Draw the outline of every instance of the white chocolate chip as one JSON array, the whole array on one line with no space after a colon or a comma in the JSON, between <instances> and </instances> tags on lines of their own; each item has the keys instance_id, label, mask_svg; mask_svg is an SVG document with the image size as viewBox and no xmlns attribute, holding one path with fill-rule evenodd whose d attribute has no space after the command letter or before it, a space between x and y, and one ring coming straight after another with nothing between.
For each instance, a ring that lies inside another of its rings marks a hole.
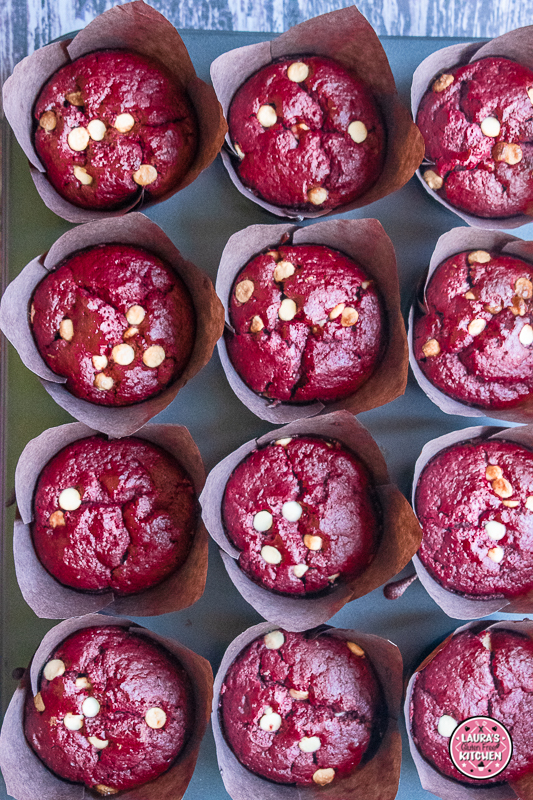
<instances>
[{"instance_id":1,"label":"white chocolate chip","mask_svg":"<svg viewBox=\"0 0 533 800\"><path fill-rule=\"evenodd\" d=\"M281 259L281 255L278 251L274 250L271 250L267 251L266 255L272 258L275 262L279 262Z\"/></svg>"},{"instance_id":2,"label":"white chocolate chip","mask_svg":"<svg viewBox=\"0 0 533 800\"><path fill-rule=\"evenodd\" d=\"M143 363L150 368L157 368L162 364L166 357L165 351L161 345L152 345L145 350L143 354Z\"/></svg>"},{"instance_id":3,"label":"white chocolate chip","mask_svg":"<svg viewBox=\"0 0 533 800\"><path fill-rule=\"evenodd\" d=\"M426 183L430 189L435 190L439 190L443 185L443 181L442 177L437 174L434 170L426 170L423 174L423 178Z\"/></svg>"},{"instance_id":4,"label":"white chocolate chip","mask_svg":"<svg viewBox=\"0 0 533 800\"><path fill-rule=\"evenodd\" d=\"M440 352L440 347L439 342L435 339L429 339L422 347L423 355L427 358L437 356Z\"/></svg>"},{"instance_id":5,"label":"white chocolate chip","mask_svg":"<svg viewBox=\"0 0 533 800\"><path fill-rule=\"evenodd\" d=\"M328 581L332 583L334 583L340 575L340 573L336 573L328 577Z\"/></svg>"},{"instance_id":6,"label":"white chocolate chip","mask_svg":"<svg viewBox=\"0 0 533 800\"><path fill-rule=\"evenodd\" d=\"M87 738L90 744L91 744L98 749L104 749L108 746L109 742L108 740L104 740L100 739L95 736L91 736Z\"/></svg>"},{"instance_id":7,"label":"white chocolate chip","mask_svg":"<svg viewBox=\"0 0 533 800\"><path fill-rule=\"evenodd\" d=\"M491 153L495 162L503 162L509 165L514 165L521 162L523 155L522 149L519 144L503 142L500 141L495 144Z\"/></svg>"},{"instance_id":8,"label":"white chocolate chip","mask_svg":"<svg viewBox=\"0 0 533 800\"><path fill-rule=\"evenodd\" d=\"M92 787L96 792L103 796L108 796L113 795L118 793L118 789L101 784L99 784Z\"/></svg>"},{"instance_id":9,"label":"white chocolate chip","mask_svg":"<svg viewBox=\"0 0 533 800\"><path fill-rule=\"evenodd\" d=\"M95 141L102 141L106 133L106 125L102 120L94 119L89 122L87 126L87 130L89 134L91 139Z\"/></svg>"},{"instance_id":10,"label":"white chocolate chip","mask_svg":"<svg viewBox=\"0 0 533 800\"><path fill-rule=\"evenodd\" d=\"M95 370L102 370L106 368L108 364L108 358L104 355L94 355L92 359L93 366Z\"/></svg>"},{"instance_id":11,"label":"white chocolate chip","mask_svg":"<svg viewBox=\"0 0 533 800\"><path fill-rule=\"evenodd\" d=\"M122 343L113 347L111 353L111 357L117 364L126 366L132 363L135 357L135 351L129 344Z\"/></svg>"},{"instance_id":12,"label":"white chocolate chip","mask_svg":"<svg viewBox=\"0 0 533 800\"><path fill-rule=\"evenodd\" d=\"M112 377L104 375L103 373L98 373L95 377L94 381L94 385L98 390L103 391L107 391L111 389L114 385L114 381Z\"/></svg>"},{"instance_id":13,"label":"white chocolate chip","mask_svg":"<svg viewBox=\"0 0 533 800\"><path fill-rule=\"evenodd\" d=\"M138 305L133 305L127 309L125 316L127 321L129 325L138 325L143 322L146 315L146 311L142 306Z\"/></svg>"},{"instance_id":14,"label":"white chocolate chip","mask_svg":"<svg viewBox=\"0 0 533 800\"><path fill-rule=\"evenodd\" d=\"M499 497L503 498L507 498L512 496L513 492L512 485L503 477L494 479L491 484L493 490Z\"/></svg>"},{"instance_id":15,"label":"white chocolate chip","mask_svg":"<svg viewBox=\"0 0 533 800\"><path fill-rule=\"evenodd\" d=\"M332 768L320 768L314 772L313 776L313 780L317 785L322 786L326 785L332 782L335 776L335 770Z\"/></svg>"},{"instance_id":16,"label":"white chocolate chip","mask_svg":"<svg viewBox=\"0 0 533 800\"><path fill-rule=\"evenodd\" d=\"M533 496L528 496L525 502L525 506L528 510L532 510L533 512Z\"/></svg>"},{"instance_id":17,"label":"white chocolate chip","mask_svg":"<svg viewBox=\"0 0 533 800\"><path fill-rule=\"evenodd\" d=\"M495 520L491 520L484 523L485 531L490 538L495 541L498 541L504 537L506 532L506 529L505 525Z\"/></svg>"},{"instance_id":18,"label":"white chocolate chip","mask_svg":"<svg viewBox=\"0 0 533 800\"><path fill-rule=\"evenodd\" d=\"M98 700L94 697L88 697L83 701L82 708L82 712L85 717L93 718L93 717L97 716L100 710L100 704Z\"/></svg>"},{"instance_id":19,"label":"white chocolate chip","mask_svg":"<svg viewBox=\"0 0 533 800\"><path fill-rule=\"evenodd\" d=\"M525 324L522 328L519 334L519 339L520 343L524 346L530 346L533 342L533 327L529 324Z\"/></svg>"},{"instance_id":20,"label":"white chocolate chip","mask_svg":"<svg viewBox=\"0 0 533 800\"><path fill-rule=\"evenodd\" d=\"M284 644L285 640L284 634L280 630L275 630L270 632L264 636L264 643L266 648L272 650L276 650L280 648Z\"/></svg>"},{"instance_id":21,"label":"white chocolate chip","mask_svg":"<svg viewBox=\"0 0 533 800\"><path fill-rule=\"evenodd\" d=\"M286 438L279 439L274 442L275 446L276 445L284 447L288 445L292 440L292 437L288 437Z\"/></svg>"},{"instance_id":22,"label":"white chocolate chip","mask_svg":"<svg viewBox=\"0 0 533 800\"><path fill-rule=\"evenodd\" d=\"M303 540L305 545L309 550L313 551L317 551L321 550L322 546L322 539L320 536L305 534Z\"/></svg>"},{"instance_id":23,"label":"white chocolate chip","mask_svg":"<svg viewBox=\"0 0 533 800\"><path fill-rule=\"evenodd\" d=\"M259 315L255 315L251 321L250 328L250 332L257 333L261 331L264 327L264 323Z\"/></svg>"},{"instance_id":24,"label":"white chocolate chip","mask_svg":"<svg viewBox=\"0 0 533 800\"><path fill-rule=\"evenodd\" d=\"M514 508L518 507L521 503L517 500L502 500L502 505L506 506L504 507Z\"/></svg>"},{"instance_id":25,"label":"white chocolate chip","mask_svg":"<svg viewBox=\"0 0 533 800\"><path fill-rule=\"evenodd\" d=\"M61 510L57 510L51 514L49 518L49 523L52 528L60 527L65 525L65 520L63 512Z\"/></svg>"},{"instance_id":26,"label":"white chocolate chip","mask_svg":"<svg viewBox=\"0 0 533 800\"><path fill-rule=\"evenodd\" d=\"M500 563L504 556L504 550L501 546L496 546L489 549L487 555L492 561L496 563Z\"/></svg>"},{"instance_id":27,"label":"white chocolate chip","mask_svg":"<svg viewBox=\"0 0 533 800\"><path fill-rule=\"evenodd\" d=\"M444 737L450 738L456 728L458 723L454 718L449 715L443 715L439 720L437 728L439 734Z\"/></svg>"},{"instance_id":28,"label":"white chocolate chip","mask_svg":"<svg viewBox=\"0 0 533 800\"><path fill-rule=\"evenodd\" d=\"M262 127L267 128L271 127L276 124L277 120L277 114L275 108L270 105L261 105L258 110L256 115L258 120Z\"/></svg>"},{"instance_id":29,"label":"white chocolate chip","mask_svg":"<svg viewBox=\"0 0 533 800\"><path fill-rule=\"evenodd\" d=\"M65 670L65 665L63 661L59 659L53 659L47 662L43 670L43 675L46 680L51 681L57 677L59 677L64 674Z\"/></svg>"},{"instance_id":30,"label":"white chocolate chip","mask_svg":"<svg viewBox=\"0 0 533 800\"><path fill-rule=\"evenodd\" d=\"M281 282L292 276L295 272L295 266L291 262L284 260L280 260L277 264L274 270L273 276L275 282Z\"/></svg>"},{"instance_id":31,"label":"white chocolate chip","mask_svg":"<svg viewBox=\"0 0 533 800\"><path fill-rule=\"evenodd\" d=\"M278 313L279 318L284 321L288 321L292 320L297 313L298 309L296 304L294 300L290 298L284 298L281 303Z\"/></svg>"},{"instance_id":32,"label":"white chocolate chip","mask_svg":"<svg viewBox=\"0 0 533 800\"><path fill-rule=\"evenodd\" d=\"M86 149L90 140L89 134L86 128L82 127L76 127L69 132L67 139L68 144L71 149L77 152L80 152Z\"/></svg>"},{"instance_id":33,"label":"white chocolate chip","mask_svg":"<svg viewBox=\"0 0 533 800\"><path fill-rule=\"evenodd\" d=\"M276 565L280 563L282 559L282 555L278 549L274 547L269 545L264 545L261 550L261 556L265 562L272 565Z\"/></svg>"},{"instance_id":34,"label":"white chocolate chip","mask_svg":"<svg viewBox=\"0 0 533 800\"><path fill-rule=\"evenodd\" d=\"M527 89L527 93L532 104L533 104L533 87L530 87Z\"/></svg>"},{"instance_id":35,"label":"white chocolate chip","mask_svg":"<svg viewBox=\"0 0 533 800\"><path fill-rule=\"evenodd\" d=\"M470 300L475 300L476 298L473 292L472 291L468 291L464 294L464 298Z\"/></svg>"},{"instance_id":36,"label":"white chocolate chip","mask_svg":"<svg viewBox=\"0 0 533 800\"><path fill-rule=\"evenodd\" d=\"M85 168L77 165L73 166L73 173L75 178L83 185L91 185L93 182L93 177L89 174Z\"/></svg>"},{"instance_id":37,"label":"white chocolate chip","mask_svg":"<svg viewBox=\"0 0 533 800\"><path fill-rule=\"evenodd\" d=\"M244 159L245 155L240 146L236 143L234 143L234 149L238 156L241 160Z\"/></svg>"},{"instance_id":38,"label":"white chocolate chip","mask_svg":"<svg viewBox=\"0 0 533 800\"><path fill-rule=\"evenodd\" d=\"M352 140L356 143L361 143L365 141L367 137L368 132L366 127L362 121L357 120L350 123L348 127L348 133Z\"/></svg>"},{"instance_id":39,"label":"white chocolate chip","mask_svg":"<svg viewBox=\"0 0 533 800\"><path fill-rule=\"evenodd\" d=\"M143 186L149 185L157 179L158 175L156 168L151 165L144 164L135 172L132 174L133 179L138 185Z\"/></svg>"},{"instance_id":40,"label":"white chocolate chip","mask_svg":"<svg viewBox=\"0 0 533 800\"><path fill-rule=\"evenodd\" d=\"M39 123L40 127L44 129L47 133L55 129L57 124L57 120L56 116L54 112L50 110L43 112L40 118Z\"/></svg>"},{"instance_id":41,"label":"white chocolate chip","mask_svg":"<svg viewBox=\"0 0 533 800\"><path fill-rule=\"evenodd\" d=\"M272 515L269 511L263 510L255 514L253 520L253 527L259 532L264 532L268 530L272 527L273 521Z\"/></svg>"},{"instance_id":42,"label":"white chocolate chip","mask_svg":"<svg viewBox=\"0 0 533 800\"><path fill-rule=\"evenodd\" d=\"M487 323L484 319L480 318L475 318L469 323L468 328L468 332L471 336L475 336L480 334L485 328Z\"/></svg>"},{"instance_id":43,"label":"white chocolate chip","mask_svg":"<svg viewBox=\"0 0 533 800\"><path fill-rule=\"evenodd\" d=\"M299 578L303 577L308 570L310 568L305 564L299 564L294 566L293 567L293 572L296 577Z\"/></svg>"},{"instance_id":44,"label":"white chocolate chip","mask_svg":"<svg viewBox=\"0 0 533 800\"><path fill-rule=\"evenodd\" d=\"M71 104L78 107L82 107L84 104L83 96L80 90L68 93L65 95L65 99Z\"/></svg>"},{"instance_id":45,"label":"white chocolate chip","mask_svg":"<svg viewBox=\"0 0 533 800\"><path fill-rule=\"evenodd\" d=\"M42 712L45 710L45 706L44 702L42 698L41 692L39 692L33 697L34 705L37 711Z\"/></svg>"},{"instance_id":46,"label":"white chocolate chip","mask_svg":"<svg viewBox=\"0 0 533 800\"><path fill-rule=\"evenodd\" d=\"M139 332L139 328L135 326L131 326L125 330L123 334L123 338L126 339L131 338L138 334Z\"/></svg>"},{"instance_id":47,"label":"white chocolate chip","mask_svg":"<svg viewBox=\"0 0 533 800\"><path fill-rule=\"evenodd\" d=\"M319 205L323 204L326 200L328 196L328 192L326 188L322 187L314 187L308 190L307 195L309 202L314 205Z\"/></svg>"},{"instance_id":48,"label":"white chocolate chip","mask_svg":"<svg viewBox=\"0 0 533 800\"><path fill-rule=\"evenodd\" d=\"M294 62L287 68L287 75L288 79L294 82L299 83L303 81L308 77L309 73L309 69L307 65L303 62Z\"/></svg>"},{"instance_id":49,"label":"white chocolate chip","mask_svg":"<svg viewBox=\"0 0 533 800\"><path fill-rule=\"evenodd\" d=\"M73 511L78 509L81 505L81 496L77 489L73 487L70 487L65 489L60 493L58 501L60 508L67 511Z\"/></svg>"},{"instance_id":50,"label":"white chocolate chip","mask_svg":"<svg viewBox=\"0 0 533 800\"><path fill-rule=\"evenodd\" d=\"M452 74L448 74L444 73L435 80L432 85L432 90L437 93L439 93L443 91L450 85L454 82L454 77Z\"/></svg>"},{"instance_id":51,"label":"white chocolate chip","mask_svg":"<svg viewBox=\"0 0 533 800\"><path fill-rule=\"evenodd\" d=\"M351 641L347 641L346 644L349 650L355 655L359 657L363 657L365 654L364 650L358 645L355 643Z\"/></svg>"},{"instance_id":52,"label":"white chocolate chip","mask_svg":"<svg viewBox=\"0 0 533 800\"><path fill-rule=\"evenodd\" d=\"M481 641L483 645L484 648L490 651L492 650L491 639L490 632L485 632L482 637Z\"/></svg>"},{"instance_id":53,"label":"white chocolate chip","mask_svg":"<svg viewBox=\"0 0 533 800\"><path fill-rule=\"evenodd\" d=\"M341 315L341 327L350 327L356 324L359 318L359 314L357 310L351 307L345 307Z\"/></svg>"},{"instance_id":54,"label":"white chocolate chip","mask_svg":"<svg viewBox=\"0 0 533 800\"><path fill-rule=\"evenodd\" d=\"M252 297L254 290L254 282L248 279L246 279L239 282L235 287L235 297L238 302L244 304Z\"/></svg>"},{"instance_id":55,"label":"white chocolate chip","mask_svg":"<svg viewBox=\"0 0 533 800\"><path fill-rule=\"evenodd\" d=\"M346 304L342 303L338 303L329 313L329 319L332 320L336 319L337 317L341 315L344 310Z\"/></svg>"},{"instance_id":56,"label":"white chocolate chip","mask_svg":"<svg viewBox=\"0 0 533 800\"><path fill-rule=\"evenodd\" d=\"M308 699L309 695L309 691L303 691L290 688L289 692L290 696L294 699L299 700L304 700Z\"/></svg>"},{"instance_id":57,"label":"white chocolate chip","mask_svg":"<svg viewBox=\"0 0 533 800\"><path fill-rule=\"evenodd\" d=\"M263 715L259 721L259 725L262 730L266 732L275 732L279 730L281 726L282 720L281 716L277 713L273 711L271 707L268 707Z\"/></svg>"},{"instance_id":58,"label":"white chocolate chip","mask_svg":"<svg viewBox=\"0 0 533 800\"><path fill-rule=\"evenodd\" d=\"M467 259L469 264L478 263L488 263L491 259L491 255L486 251L479 250L469 253Z\"/></svg>"},{"instance_id":59,"label":"white chocolate chip","mask_svg":"<svg viewBox=\"0 0 533 800\"><path fill-rule=\"evenodd\" d=\"M81 676L76 679L75 684L76 687L82 689L86 689L88 690L92 688L92 686L90 682L86 676Z\"/></svg>"},{"instance_id":60,"label":"white chocolate chip","mask_svg":"<svg viewBox=\"0 0 533 800\"><path fill-rule=\"evenodd\" d=\"M59 333L60 337L66 341L71 341L74 335L74 331L73 324L72 320L68 319L64 319L60 322L59 329Z\"/></svg>"},{"instance_id":61,"label":"white chocolate chip","mask_svg":"<svg viewBox=\"0 0 533 800\"><path fill-rule=\"evenodd\" d=\"M495 117L491 116L487 117L481 122L480 127L483 134L488 137L494 138L498 136L501 128L499 120Z\"/></svg>"},{"instance_id":62,"label":"white chocolate chip","mask_svg":"<svg viewBox=\"0 0 533 800\"><path fill-rule=\"evenodd\" d=\"M312 736L310 737L303 737L298 743L300 750L305 753L311 753L315 752L319 750L321 746L321 742L318 736Z\"/></svg>"},{"instance_id":63,"label":"white chocolate chip","mask_svg":"<svg viewBox=\"0 0 533 800\"><path fill-rule=\"evenodd\" d=\"M503 478L503 472L501 468L497 465L488 465L485 472L485 476L487 480L492 481L499 478Z\"/></svg>"},{"instance_id":64,"label":"white chocolate chip","mask_svg":"<svg viewBox=\"0 0 533 800\"><path fill-rule=\"evenodd\" d=\"M164 710L158 707L152 707L146 712L145 717L146 724L153 729L158 729L162 728L166 724L167 716Z\"/></svg>"},{"instance_id":65,"label":"white chocolate chip","mask_svg":"<svg viewBox=\"0 0 533 800\"><path fill-rule=\"evenodd\" d=\"M83 727L84 719L83 715L78 715L68 712L65 716L63 720L65 727L69 730L74 731L78 731Z\"/></svg>"},{"instance_id":66,"label":"white chocolate chip","mask_svg":"<svg viewBox=\"0 0 533 800\"><path fill-rule=\"evenodd\" d=\"M296 501L286 501L282 506L281 512L283 517L288 521L293 522L297 522L300 518L302 516L303 510L302 506Z\"/></svg>"},{"instance_id":67,"label":"white chocolate chip","mask_svg":"<svg viewBox=\"0 0 533 800\"><path fill-rule=\"evenodd\" d=\"M126 133L131 130L135 123L135 119L131 114L126 112L118 115L115 120L114 127L121 133Z\"/></svg>"}]
</instances>

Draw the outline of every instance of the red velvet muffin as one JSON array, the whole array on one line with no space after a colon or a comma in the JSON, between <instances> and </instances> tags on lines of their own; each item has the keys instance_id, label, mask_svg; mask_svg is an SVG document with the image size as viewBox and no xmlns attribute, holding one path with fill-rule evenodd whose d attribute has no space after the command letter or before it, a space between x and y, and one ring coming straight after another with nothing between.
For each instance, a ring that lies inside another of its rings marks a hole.
<instances>
[{"instance_id":1,"label":"red velvet muffin","mask_svg":"<svg viewBox=\"0 0 533 800\"><path fill-rule=\"evenodd\" d=\"M385 134L379 111L370 89L341 65L327 58L314 56L300 56L276 61L251 76L236 92L229 109L229 131L235 149L241 159L237 169L242 182L261 198L275 205L304 210L332 209L350 202L368 190L380 175L384 160Z\"/></svg>"},{"instance_id":2,"label":"red velvet muffin","mask_svg":"<svg viewBox=\"0 0 533 800\"><path fill-rule=\"evenodd\" d=\"M343 254L324 246L315 245L279 246L255 258L244 267L235 280L229 305L230 321L234 331L225 331L229 356L239 375L252 390L272 400L292 402L332 401L353 394L370 376L378 363L386 336L382 305L375 284L357 264Z\"/></svg>"},{"instance_id":3,"label":"red velvet muffin","mask_svg":"<svg viewBox=\"0 0 533 800\"><path fill-rule=\"evenodd\" d=\"M423 539L418 555L432 576L447 589L473 597L518 596L533 589L533 453L524 447L507 441L474 439L445 449L428 462L419 479L416 491L415 509L423 530Z\"/></svg>"},{"instance_id":4,"label":"red velvet muffin","mask_svg":"<svg viewBox=\"0 0 533 800\"><path fill-rule=\"evenodd\" d=\"M41 355L52 371L67 378L66 387L73 395L100 405L124 406L139 402L159 393L181 375L188 363L195 340L195 316L191 298L184 284L170 267L148 251L130 245L108 244L83 250L70 257L38 285L32 300L31 315L33 333Z\"/></svg>"},{"instance_id":5,"label":"red velvet muffin","mask_svg":"<svg viewBox=\"0 0 533 800\"><path fill-rule=\"evenodd\" d=\"M533 197L533 128L532 124L533 72L522 65L504 58L490 57L448 71L438 76L422 99L416 120L426 143L426 158L434 163L431 167L423 170L423 176L429 186L452 205L479 217L498 218L531 212Z\"/></svg>"},{"instance_id":6,"label":"red velvet muffin","mask_svg":"<svg viewBox=\"0 0 533 800\"><path fill-rule=\"evenodd\" d=\"M356 642L347 642L326 633L293 633L277 630L256 639L241 653L228 670L221 690L220 711L221 723L227 742L240 762L252 772L275 782L301 786L326 785L354 770L379 738L381 731L382 693L372 666L363 649Z\"/></svg>"},{"instance_id":7,"label":"red velvet muffin","mask_svg":"<svg viewBox=\"0 0 533 800\"><path fill-rule=\"evenodd\" d=\"M55 73L41 91L34 109L36 123L35 146L52 185L67 201L84 208L110 210L135 201L143 188L149 199L160 197L176 186L188 170L196 151L198 133L195 113L186 95L162 65L139 54L120 50L94 52L75 60Z\"/></svg>"},{"instance_id":8,"label":"red velvet muffin","mask_svg":"<svg viewBox=\"0 0 533 800\"><path fill-rule=\"evenodd\" d=\"M421 370L432 384L445 394L465 404L489 410L512 408L533 394L533 265L519 259L479 250L459 253L440 264L432 276L426 290L426 313L417 319L414 334L414 354Z\"/></svg>"},{"instance_id":9,"label":"red velvet muffin","mask_svg":"<svg viewBox=\"0 0 533 800\"><path fill-rule=\"evenodd\" d=\"M190 680L184 669L171 654L152 641L118 626L83 628L65 639L45 664L35 698L28 692L25 713L25 735L31 746L47 767L58 776L74 783L81 783L103 795L110 795L146 782L166 771L183 749L191 732L194 712Z\"/></svg>"},{"instance_id":10,"label":"red velvet muffin","mask_svg":"<svg viewBox=\"0 0 533 800\"><path fill-rule=\"evenodd\" d=\"M531 744L533 733L533 642L526 636L506 630L492 630L479 633L468 631L456 634L416 677L410 705L410 721L414 742L425 759L444 775L466 784L491 784L503 781L514 781L533 770L533 751ZM510 762L500 775L480 781L465 776L454 766L448 751L449 738L459 722L477 715L492 717L505 725L512 737L513 751Z\"/></svg>"},{"instance_id":11,"label":"red velvet muffin","mask_svg":"<svg viewBox=\"0 0 533 800\"><path fill-rule=\"evenodd\" d=\"M62 584L84 591L112 590L120 595L137 593L160 582L182 565L188 554L196 525L197 503L190 477L174 458L160 448L145 440L132 438L108 440L99 435L73 442L58 453L45 467L38 480L34 500L33 542L41 563Z\"/></svg>"},{"instance_id":12,"label":"red velvet muffin","mask_svg":"<svg viewBox=\"0 0 533 800\"><path fill-rule=\"evenodd\" d=\"M351 580L363 572L374 557L380 533L380 524L373 485L366 469L358 459L338 442L307 436L284 438L253 452L236 467L226 485L222 508L223 519L228 537L241 552L238 566L253 580L268 589L284 594L307 595L325 590L337 582Z\"/></svg>"}]
</instances>

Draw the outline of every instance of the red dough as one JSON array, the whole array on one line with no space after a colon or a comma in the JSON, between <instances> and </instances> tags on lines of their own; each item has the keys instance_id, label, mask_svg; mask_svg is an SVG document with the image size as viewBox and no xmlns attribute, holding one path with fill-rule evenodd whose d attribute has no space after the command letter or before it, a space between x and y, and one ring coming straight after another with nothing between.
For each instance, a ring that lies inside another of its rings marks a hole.
<instances>
[{"instance_id":1,"label":"red dough","mask_svg":"<svg viewBox=\"0 0 533 800\"><path fill-rule=\"evenodd\" d=\"M149 199L160 197L172 189L187 172L195 153L198 133L195 113L185 93L161 65L141 55L125 51L98 51L80 58L57 71L43 88L35 105L34 116L36 121L35 146L52 185L67 201L84 208L111 209L136 201L143 187ZM72 148L73 138L68 136L75 129L80 142Z\"/></svg>"},{"instance_id":2,"label":"red dough","mask_svg":"<svg viewBox=\"0 0 533 800\"><path fill-rule=\"evenodd\" d=\"M525 448L510 442L477 439L447 448L428 462L419 479L416 492L416 512L423 529L423 539L418 555L431 574L447 589L472 596L516 596L533 589L533 453Z\"/></svg>"},{"instance_id":3,"label":"red dough","mask_svg":"<svg viewBox=\"0 0 533 800\"><path fill-rule=\"evenodd\" d=\"M38 285L33 298L31 312L34 336L42 358L55 373L67 378L66 387L72 394L96 404L122 406L138 402L159 393L181 375L189 361L195 339L195 314L188 290L172 269L154 255L140 248L127 245L101 245L78 253L68 259Z\"/></svg>"},{"instance_id":4,"label":"red dough","mask_svg":"<svg viewBox=\"0 0 533 800\"><path fill-rule=\"evenodd\" d=\"M254 193L275 205L307 210L330 209L350 202L368 190L380 175L384 159L385 135L379 111L371 92L361 81L336 62L322 57L302 56L275 62L251 76L239 89L233 98L229 112L229 127L231 138L238 153L243 154L238 169L240 178ZM350 129L355 139L347 131L352 122L362 123Z\"/></svg>"},{"instance_id":5,"label":"red dough","mask_svg":"<svg viewBox=\"0 0 533 800\"><path fill-rule=\"evenodd\" d=\"M31 746L50 770L64 779L85 785L104 795L131 788L154 778L167 770L182 750L191 732L194 713L190 679L181 665L164 649L147 638L117 626L83 628L64 640L45 664L37 696L28 693L25 714L25 734ZM48 666L52 660L59 660L48 668L53 671L65 670L49 681L46 677ZM83 708L87 698L97 699L95 709ZM89 741L89 737L108 743L99 747ZM158 716L163 725L158 728L151 727ZM68 725L80 725L78 730L68 729Z\"/></svg>"},{"instance_id":6,"label":"red dough","mask_svg":"<svg viewBox=\"0 0 533 800\"><path fill-rule=\"evenodd\" d=\"M478 786L506 781L514 781L533 770L533 751L530 744L533 734L533 642L528 637L505 630L476 633L469 631L455 635L422 671L417 674L410 705L410 723L415 744L423 756L438 770L449 777L461 782ZM438 733L439 718L444 715L451 716L457 723L477 715L492 717L504 724L512 737L513 753L509 764L501 774L481 781L467 778L453 765L448 749L449 738Z\"/></svg>"},{"instance_id":7,"label":"red dough","mask_svg":"<svg viewBox=\"0 0 533 800\"><path fill-rule=\"evenodd\" d=\"M480 217L497 218L530 212L533 199L533 102L528 93L533 91L533 72L524 66L504 58L485 58L462 67L453 68L437 78L422 99L416 120L426 143L426 158L435 163L430 169L433 175L424 173L427 183L452 205ZM488 135L481 128L482 123Z\"/></svg>"},{"instance_id":8,"label":"red dough","mask_svg":"<svg viewBox=\"0 0 533 800\"><path fill-rule=\"evenodd\" d=\"M380 736L382 703L380 686L368 658L356 643L349 643L357 652L352 652L345 641L328 634L307 634L276 631L254 641L241 653L228 670L221 691L220 713L222 725L228 743L241 763L254 773L278 783L305 785L324 785L344 776L357 767L368 750ZM303 752L299 745L302 739L311 740L310 747L319 746L312 752ZM283 642L277 649L270 649L264 644L274 637L273 646Z\"/></svg>"},{"instance_id":9,"label":"red dough","mask_svg":"<svg viewBox=\"0 0 533 800\"><path fill-rule=\"evenodd\" d=\"M332 249L316 245L282 246L254 258L237 276L230 299L230 320L236 334L226 331L228 353L239 375L253 391L274 400L289 402L331 401L353 394L374 371L383 349L385 323L379 296L374 283L352 260ZM286 298L297 304L285 315L282 304ZM253 294L243 303L237 297L245 298L253 288ZM287 317L294 312L292 320L280 319L280 313Z\"/></svg>"},{"instance_id":10,"label":"red dough","mask_svg":"<svg viewBox=\"0 0 533 800\"><path fill-rule=\"evenodd\" d=\"M237 466L227 483L222 508L224 522L229 539L241 552L239 565L245 574L268 589L285 594L308 594L325 590L339 579L347 581L362 573L374 557L380 532L380 524L374 497L374 489L366 470L358 459L338 442L331 442L315 437L284 439L253 452Z\"/></svg>"},{"instance_id":11,"label":"red dough","mask_svg":"<svg viewBox=\"0 0 533 800\"><path fill-rule=\"evenodd\" d=\"M423 373L442 392L463 403L485 409L513 408L533 393L533 265L518 259L482 251L458 253L441 264L433 274L426 291L426 313L417 320L414 338L414 354Z\"/></svg>"},{"instance_id":12,"label":"red dough","mask_svg":"<svg viewBox=\"0 0 533 800\"><path fill-rule=\"evenodd\" d=\"M96 436L74 442L62 450L47 464L40 476L35 493L34 506L35 520L32 527L33 542L40 561L58 581L79 590L100 591L110 589L121 595L139 592L160 582L179 567L187 557L196 523L197 504L193 486L187 473L169 454L147 441L131 438L106 441L104 437ZM79 509L63 510L61 494L66 488L79 494Z\"/></svg>"}]
</instances>

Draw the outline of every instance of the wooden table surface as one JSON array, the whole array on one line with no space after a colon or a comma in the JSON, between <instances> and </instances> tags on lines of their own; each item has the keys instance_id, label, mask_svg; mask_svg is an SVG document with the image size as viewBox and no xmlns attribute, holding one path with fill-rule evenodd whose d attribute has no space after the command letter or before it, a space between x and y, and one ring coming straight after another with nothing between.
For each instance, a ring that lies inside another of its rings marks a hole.
<instances>
[{"instance_id":1,"label":"wooden table surface","mask_svg":"<svg viewBox=\"0 0 533 800\"><path fill-rule=\"evenodd\" d=\"M533 0L359 0L358 7L369 20L379 35L483 37L490 38L515 28L531 24L533 19ZM305 19L352 4L347 0L151 0L150 4L166 15L176 27L211 30L280 32ZM59 36L84 26L95 16L113 5L119 4L119 0L3 0L4 10L0 35L2 43L2 72L6 77L16 63L29 53Z\"/></svg>"}]
</instances>

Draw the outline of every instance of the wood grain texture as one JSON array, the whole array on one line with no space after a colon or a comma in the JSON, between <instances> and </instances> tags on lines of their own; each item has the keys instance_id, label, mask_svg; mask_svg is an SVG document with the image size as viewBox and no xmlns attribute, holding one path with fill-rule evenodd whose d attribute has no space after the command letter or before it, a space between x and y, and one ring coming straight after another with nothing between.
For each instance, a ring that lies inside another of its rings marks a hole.
<instances>
[{"instance_id":1,"label":"wood grain texture","mask_svg":"<svg viewBox=\"0 0 533 800\"><path fill-rule=\"evenodd\" d=\"M533 17L533 0L409 0L360 0L358 7L367 17L379 35L485 37L491 38L514 28L531 24ZM280 32L308 18L351 4L350 0L151 0L151 4L169 18L176 27L209 30ZM3 0L2 51L2 72L4 78L11 72L14 65L26 55L57 37L83 26L100 13L114 5L119 4L119 0Z\"/></svg>"}]
</instances>

